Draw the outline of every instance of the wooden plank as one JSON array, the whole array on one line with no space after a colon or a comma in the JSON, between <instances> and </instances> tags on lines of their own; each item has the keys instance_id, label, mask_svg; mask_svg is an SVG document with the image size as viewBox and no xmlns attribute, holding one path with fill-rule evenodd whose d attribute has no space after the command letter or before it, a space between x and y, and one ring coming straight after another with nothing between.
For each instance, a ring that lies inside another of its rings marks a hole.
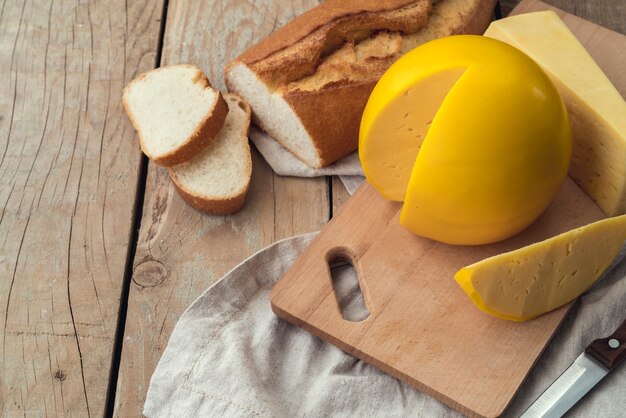
<instances>
[{"instance_id":1,"label":"wooden plank","mask_svg":"<svg viewBox=\"0 0 626 418\"><path fill-rule=\"evenodd\" d=\"M332 198L333 212L333 216L337 214L339 210L347 200L350 196L350 195L338 176L332 176Z\"/></svg>"},{"instance_id":2,"label":"wooden plank","mask_svg":"<svg viewBox=\"0 0 626 418\"><path fill-rule=\"evenodd\" d=\"M131 230L140 162L139 148L120 102L122 88L137 72L153 67L158 39L162 1L152 0L127 8L124 0L108 2L28 1L4 1L0 7L0 174L0 330L0 416L100 416L104 414L119 307Z\"/></svg>"},{"instance_id":3,"label":"wooden plank","mask_svg":"<svg viewBox=\"0 0 626 418\"><path fill-rule=\"evenodd\" d=\"M192 301L226 272L252 253L279 239L320 229L329 217L329 202L326 178L310 179L287 178L276 176L255 150L253 154L253 175L251 188L242 211L232 216L211 216L200 213L187 206L174 191L165 171L150 163L140 233L129 297L127 318L114 412L116 416L139 416L141 412L150 378L179 316ZM223 90L222 69L226 63L255 41L265 36L294 16L303 12L319 2L311 0L301 1L276 0L251 3L244 0L217 2L173 0L169 4L162 60L162 64L193 63L205 71L214 85Z\"/></svg>"},{"instance_id":4,"label":"wooden plank","mask_svg":"<svg viewBox=\"0 0 626 418\"><path fill-rule=\"evenodd\" d=\"M597 24L621 33L626 34L626 2L622 0L544 0L543 2L574 15L581 17ZM500 0L501 8L503 16L507 16L521 0Z\"/></svg>"}]
</instances>

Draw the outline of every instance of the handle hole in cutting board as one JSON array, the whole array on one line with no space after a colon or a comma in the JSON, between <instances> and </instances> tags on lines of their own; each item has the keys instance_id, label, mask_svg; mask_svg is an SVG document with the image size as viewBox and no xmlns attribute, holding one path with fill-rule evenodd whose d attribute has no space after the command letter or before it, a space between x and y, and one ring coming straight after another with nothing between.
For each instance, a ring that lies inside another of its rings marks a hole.
<instances>
[{"instance_id":1,"label":"handle hole in cutting board","mask_svg":"<svg viewBox=\"0 0 626 418\"><path fill-rule=\"evenodd\" d=\"M348 250L341 248L337 248L330 251L326 258L328 265L337 302L343 318L345 320L353 322L360 322L368 318L370 314L365 302L360 283L357 271L354 265L353 259Z\"/></svg>"}]
</instances>

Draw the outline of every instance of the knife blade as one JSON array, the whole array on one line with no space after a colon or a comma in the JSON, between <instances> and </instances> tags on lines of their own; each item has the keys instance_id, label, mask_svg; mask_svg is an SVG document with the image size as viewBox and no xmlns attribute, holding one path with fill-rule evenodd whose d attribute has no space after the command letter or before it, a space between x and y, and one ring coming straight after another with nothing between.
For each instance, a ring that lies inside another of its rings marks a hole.
<instances>
[{"instance_id":1,"label":"knife blade","mask_svg":"<svg viewBox=\"0 0 626 418\"><path fill-rule=\"evenodd\" d=\"M522 414L521 418L558 418L562 416L626 357L626 321L625 319L615 332L608 337L594 340L566 371Z\"/></svg>"}]
</instances>

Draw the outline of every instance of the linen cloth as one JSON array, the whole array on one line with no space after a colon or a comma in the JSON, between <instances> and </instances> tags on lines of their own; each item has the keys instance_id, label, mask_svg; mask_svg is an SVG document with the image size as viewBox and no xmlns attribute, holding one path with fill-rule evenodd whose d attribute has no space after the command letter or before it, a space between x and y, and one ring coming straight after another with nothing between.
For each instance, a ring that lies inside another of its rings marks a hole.
<instances>
[{"instance_id":1,"label":"linen cloth","mask_svg":"<svg viewBox=\"0 0 626 418\"><path fill-rule=\"evenodd\" d=\"M203 416L238 417L394 417L407 416L430 417L457 417L461 414L388 375L276 317L270 309L269 291L318 233L312 233L277 242L252 256L233 269L197 299L181 316L151 380L143 413L149 417L180 417ZM580 298L541 357L504 416L517 417L568 367L592 340L609 335L626 316L626 263L623 249L613 266L590 292ZM356 152L324 169L313 169L302 163L260 130L251 127L250 138L277 174L306 177L339 175L351 195L363 180L361 167ZM608 376L571 411L571 417L603 417L614 418L626 416L626 366L622 365ZM366 315L354 271L342 265L332 268L337 294L345 295L341 302L344 314L358 320Z\"/></svg>"},{"instance_id":2,"label":"linen cloth","mask_svg":"<svg viewBox=\"0 0 626 418\"><path fill-rule=\"evenodd\" d=\"M151 380L143 413L149 417L183 417L202 416L213 417L396 417L408 416L429 417L461 417L459 413L407 385L278 318L271 311L269 293L273 286L317 234L312 233L277 242L245 260L199 297L181 316ZM610 335L626 316L626 262L619 260L589 292L580 298L531 372L504 416L517 417L568 367L592 340ZM623 364L610 374L570 412L570 417L599 417L616 418L626 416L626 368ZM350 311L359 306L359 298L351 298L357 288L353 270L340 266L333 270L339 294L346 292ZM623 249L618 260L625 259Z\"/></svg>"},{"instance_id":3,"label":"linen cloth","mask_svg":"<svg viewBox=\"0 0 626 418\"><path fill-rule=\"evenodd\" d=\"M250 126L249 137L264 158L276 173L283 176L314 177L333 175L338 175L343 183L351 194L355 191L359 184L364 180L362 168L356 151L336 162L324 168L311 168L298 159L267 134L254 126Z\"/></svg>"}]
</instances>

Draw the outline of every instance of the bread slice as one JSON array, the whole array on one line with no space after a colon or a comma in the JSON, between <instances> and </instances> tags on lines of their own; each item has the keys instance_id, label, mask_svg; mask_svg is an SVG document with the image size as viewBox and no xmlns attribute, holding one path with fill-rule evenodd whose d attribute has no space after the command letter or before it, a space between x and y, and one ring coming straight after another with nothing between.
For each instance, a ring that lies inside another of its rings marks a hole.
<instances>
[{"instance_id":1,"label":"bread slice","mask_svg":"<svg viewBox=\"0 0 626 418\"><path fill-rule=\"evenodd\" d=\"M219 91L212 88L206 76L197 67L189 65L174 65L159 68L140 75L125 88L123 94L123 101L126 111L138 133L142 151L157 164L168 167L187 161L208 145L222 127L229 109Z\"/></svg>"},{"instance_id":2,"label":"bread slice","mask_svg":"<svg viewBox=\"0 0 626 418\"><path fill-rule=\"evenodd\" d=\"M229 109L224 125L212 142L189 161L176 166L169 169L169 175L181 197L192 206L201 211L216 214L229 214L237 211L242 207L250 183L252 168L250 149L247 136L251 114L250 107L236 94L225 94L225 99Z\"/></svg>"},{"instance_id":3,"label":"bread slice","mask_svg":"<svg viewBox=\"0 0 626 418\"><path fill-rule=\"evenodd\" d=\"M356 150L361 115L374 85L387 68L404 53L430 40L454 34L467 33L482 34L490 22L496 0L416 0L328 0L319 6L295 19L258 44L252 47L225 67L225 79L228 89L241 95L251 105L254 122L310 167L323 167Z\"/></svg>"}]
</instances>

